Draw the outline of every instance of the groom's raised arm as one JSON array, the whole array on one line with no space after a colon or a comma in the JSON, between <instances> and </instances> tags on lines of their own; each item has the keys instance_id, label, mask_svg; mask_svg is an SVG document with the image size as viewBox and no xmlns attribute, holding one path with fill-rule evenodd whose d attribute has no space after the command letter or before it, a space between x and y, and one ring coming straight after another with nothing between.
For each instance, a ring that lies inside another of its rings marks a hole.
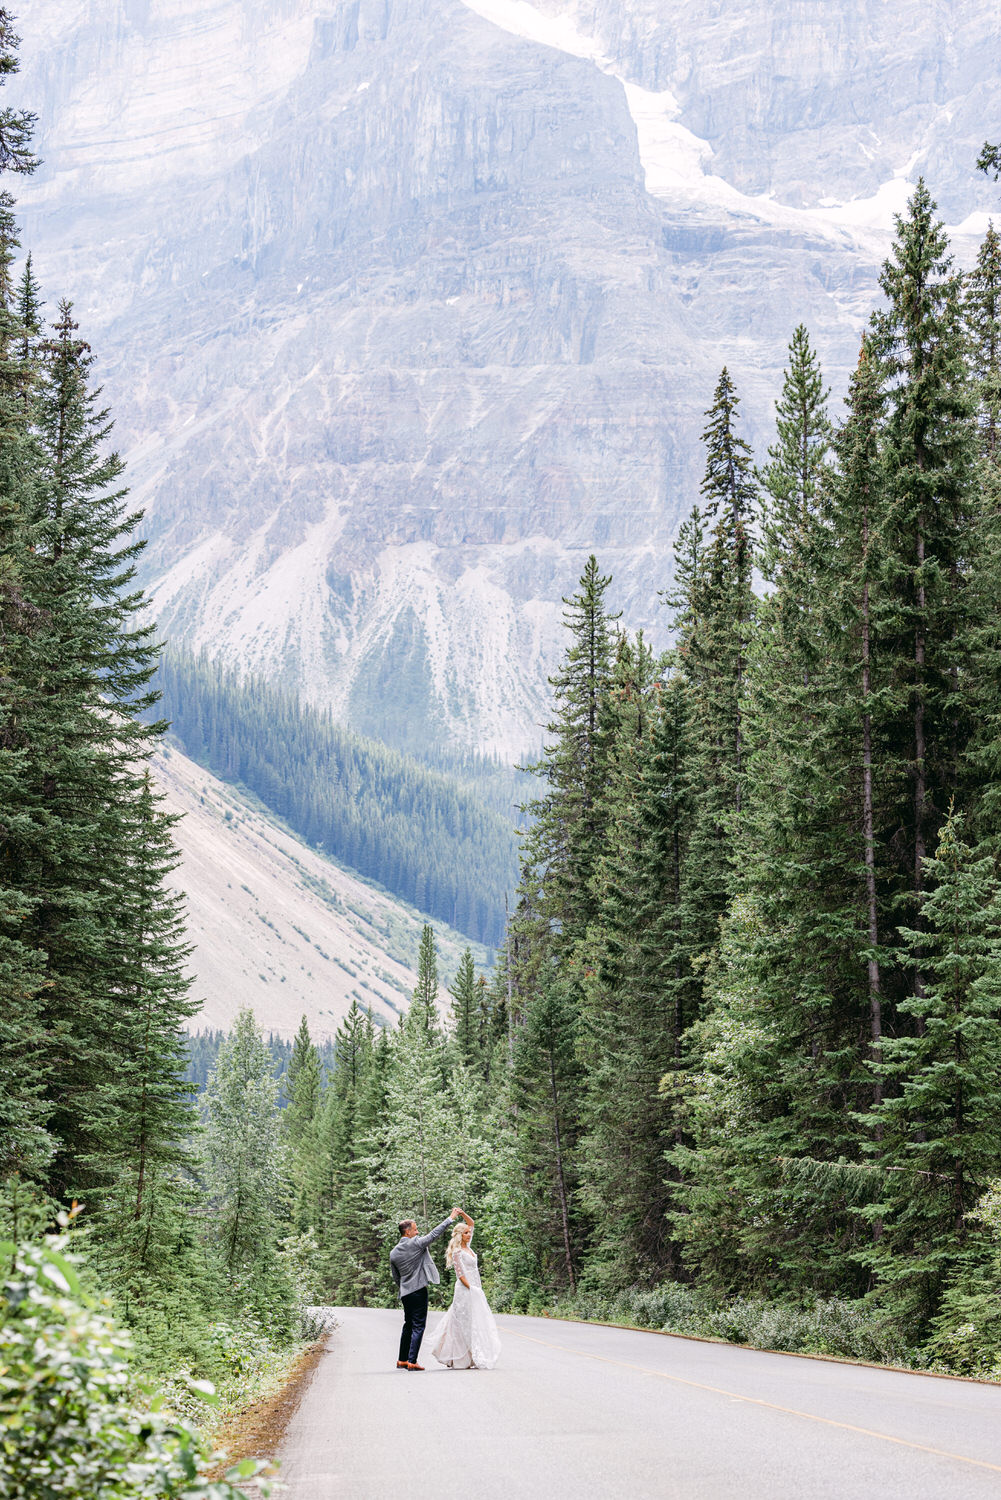
<instances>
[{"instance_id":1,"label":"groom's raised arm","mask_svg":"<svg viewBox=\"0 0 1001 1500\"><path fill-rule=\"evenodd\" d=\"M425 1248L431 1244L449 1228L455 1215L448 1216L444 1221L431 1231L424 1235L416 1237L416 1243Z\"/></svg>"}]
</instances>

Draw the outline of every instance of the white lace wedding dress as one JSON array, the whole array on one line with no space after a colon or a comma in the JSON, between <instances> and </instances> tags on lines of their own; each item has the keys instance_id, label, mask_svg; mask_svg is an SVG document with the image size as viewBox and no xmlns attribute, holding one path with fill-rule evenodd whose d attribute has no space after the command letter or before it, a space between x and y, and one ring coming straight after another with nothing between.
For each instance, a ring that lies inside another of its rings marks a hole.
<instances>
[{"instance_id":1,"label":"white lace wedding dress","mask_svg":"<svg viewBox=\"0 0 1001 1500\"><path fill-rule=\"evenodd\" d=\"M460 1249L455 1252L453 1262L457 1277L452 1303L435 1331L431 1352L438 1362L451 1368L465 1369L472 1368L493 1369L500 1354L500 1341L495 1320L481 1286L477 1256L473 1251ZM469 1284L468 1288L458 1279L461 1274Z\"/></svg>"}]
</instances>

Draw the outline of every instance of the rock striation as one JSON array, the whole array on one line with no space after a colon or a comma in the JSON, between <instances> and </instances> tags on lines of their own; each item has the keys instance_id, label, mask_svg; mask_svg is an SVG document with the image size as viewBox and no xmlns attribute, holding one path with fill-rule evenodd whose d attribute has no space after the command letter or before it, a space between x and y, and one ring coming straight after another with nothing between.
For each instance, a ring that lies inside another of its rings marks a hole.
<instances>
[{"instance_id":1,"label":"rock striation","mask_svg":"<svg viewBox=\"0 0 1001 1500\"><path fill-rule=\"evenodd\" d=\"M35 0L22 19L24 67L15 90L39 112L44 168L22 193L26 237L51 295L71 295L95 348L151 543L144 566L162 628L193 645L295 680L313 700L332 704L356 727L412 749L450 741L514 757L539 742L561 607L591 549L615 576L617 606L663 641L671 536L698 493L701 415L724 360L740 383L751 436L764 439L788 339L800 318L810 324L836 389L852 363L893 214L925 171L969 257L997 193L972 171L999 90L995 12L986 0L839 0L728 0L352 0Z\"/></svg>"},{"instance_id":2,"label":"rock striation","mask_svg":"<svg viewBox=\"0 0 1001 1500\"><path fill-rule=\"evenodd\" d=\"M173 835L181 858L171 884L185 896L192 994L202 1007L188 1022L189 1030L230 1029L240 1009L250 1007L263 1029L290 1040L305 1014L314 1040L330 1040L354 1000L382 1027L396 1024L412 996L423 919L415 910L311 849L268 815L254 799L218 779L169 746L152 761L153 776L168 811L182 815ZM443 985L453 977L467 940L439 925L436 934ZM488 955L474 943L474 958L482 966ZM451 1000L443 988L439 1001L445 1015Z\"/></svg>"}]
</instances>

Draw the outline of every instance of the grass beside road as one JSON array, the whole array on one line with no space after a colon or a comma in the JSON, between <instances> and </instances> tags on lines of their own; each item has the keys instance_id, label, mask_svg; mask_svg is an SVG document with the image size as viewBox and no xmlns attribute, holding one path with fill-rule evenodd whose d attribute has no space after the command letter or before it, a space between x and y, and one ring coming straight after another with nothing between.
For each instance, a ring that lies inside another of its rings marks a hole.
<instances>
[{"instance_id":1,"label":"grass beside road","mask_svg":"<svg viewBox=\"0 0 1001 1500\"><path fill-rule=\"evenodd\" d=\"M223 1474L229 1466L250 1458L273 1462L288 1424L295 1412L316 1367L323 1355L327 1332L304 1350L291 1350L275 1362L268 1376L262 1379L254 1398L237 1407L225 1409L216 1415L208 1431L212 1441L224 1456L211 1474L213 1478Z\"/></svg>"}]
</instances>

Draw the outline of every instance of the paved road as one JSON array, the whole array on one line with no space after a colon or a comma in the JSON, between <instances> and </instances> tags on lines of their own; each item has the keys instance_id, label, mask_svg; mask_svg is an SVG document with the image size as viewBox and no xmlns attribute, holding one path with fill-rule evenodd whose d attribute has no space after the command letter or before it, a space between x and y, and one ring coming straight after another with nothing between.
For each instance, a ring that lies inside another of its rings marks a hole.
<instances>
[{"instance_id":1,"label":"paved road","mask_svg":"<svg viewBox=\"0 0 1001 1500\"><path fill-rule=\"evenodd\" d=\"M498 1319L505 1348L495 1371L447 1371L433 1365L420 1375L395 1370L399 1317L388 1310L337 1309L340 1322L290 1425L280 1457L286 1500L384 1500L395 1495L460 1495L470 1500L585 1500L622 1496L634 1500L961 1500L1001 1499L1001 1388L796 1358L643 1333L517 1317Z\"/></svg>"}]
</instances>

